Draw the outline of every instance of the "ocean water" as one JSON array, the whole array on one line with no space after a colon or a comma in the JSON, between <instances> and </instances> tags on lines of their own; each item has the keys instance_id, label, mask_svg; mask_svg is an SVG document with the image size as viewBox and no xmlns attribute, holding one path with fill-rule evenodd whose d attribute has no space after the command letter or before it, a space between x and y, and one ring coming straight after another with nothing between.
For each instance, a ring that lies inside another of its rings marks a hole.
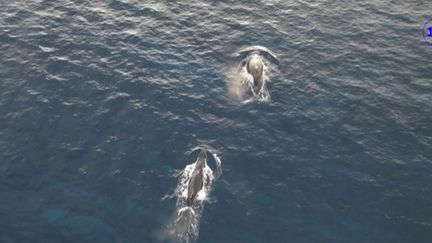
<instances>
[{"instance_id":1,"label":"ocean water","mask_svg":"<svg viewBox=\"0 0 432 243\"><path fill-rule=\"evenodd\" d=\"M176 199L162 199L176 188L177 178L172 175L195 160L195 155L186 153L196 146L207 146L216 149L222 160L223 176L213 184L213 191L203 211L197 242L273 242L432 242L432 48L424 43L421 32L425 19L432 16L430 1L375 0L371 1L252 1L54 0L0 0L0 242L157 242L156 233L168 223L175 209ZM278 62L269 73L269 101L254 101L244 104L234 100L228 94L229 69L240 65L233 56L239 49L255 45L266 47L277 55Z\"/></svg>"}]
</instances>

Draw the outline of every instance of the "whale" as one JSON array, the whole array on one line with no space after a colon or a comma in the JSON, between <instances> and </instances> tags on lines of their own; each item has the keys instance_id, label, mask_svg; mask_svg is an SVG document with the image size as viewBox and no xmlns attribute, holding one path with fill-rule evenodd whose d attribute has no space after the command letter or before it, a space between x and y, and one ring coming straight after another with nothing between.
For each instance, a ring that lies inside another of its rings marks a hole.
<instances>
[{"instance_id":1,"label":"whale","mask_svg":"<svg viewBox=\"0 0 432 243\"><path fill-rule=\"evenodd\" d=\"M259 91L260 91L263 86L265 82L264 81L263 74L264 64L260 56L259 56L255 54L250 57L246 64L246 69L248 73L252 76L253 80L253 89L256 95Z\"/></svg>"},{"instance_id":2,"label":"whale","mask_svg":"<svg viewBox=\"0 0 432 243\"><path fill-rule=\"evenodd\" d=\"M187 187L187 194L186 205L189 206L193 206L196 201L197 196L199 191L203 188L204 184L204 169L206 165L207 153L203 150L202 149L198 155L197 160Z\"/></svg>"}]
</instances>

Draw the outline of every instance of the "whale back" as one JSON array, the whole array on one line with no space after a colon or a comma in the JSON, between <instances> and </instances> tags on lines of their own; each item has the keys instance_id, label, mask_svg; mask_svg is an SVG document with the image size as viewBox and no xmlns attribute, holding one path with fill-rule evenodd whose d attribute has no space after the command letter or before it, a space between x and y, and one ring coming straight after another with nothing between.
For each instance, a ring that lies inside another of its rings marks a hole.
<instances>
[{"instance_id":1,"label":"whale back","mask_svg":"<svg viewBox=\"0 0 432 243\"><path fill-rule=\"evenodd\" d=\"M203 168L205 164L206 158L207 160L207 155L205 151L203 150L202 149L198 155L197 159L196 166L197 167Z\"/></svg>"},{"instance_id":2,"label":"whale back","mask_svg":"<svg viewBox=\"0 0 432 243\"><path fill-rule=\"evenodd\" d=\"M259 83L261 82L263 73L263 66L264 66L262 61L259 57L255 56L252 56L250 60L248 61L247 66L247 72L253 76L255 86L260 84Z\"/></svg>"},{"instance_id":3,"label":"whale back","mask_svg":"<svg viewBox=\"0 0 432 243\"><path fill-rule=\"evenodd\" d=\"M196 199L198 192L202 189L204 182L203 184L204 178L204 170L203 172L206 162L206 160L207 156L205 151L201 151L198 156L197 161L188 186L188 190L187 205L191 206Z\"/></svg>"},{"instance_id":4,"label":"whale back","mask_svg":"<svg viewBox=\"0 0 432 243\"><path fill-rule=\"evenodd\" d=\"M199 191L202 189L203 185L204 177L203 170L201 169L196 169L193 173L192 178L191 178L188 186L188 190L187 205L190 206L195 202L197 196Z\"/></svg>"}]
</instances>

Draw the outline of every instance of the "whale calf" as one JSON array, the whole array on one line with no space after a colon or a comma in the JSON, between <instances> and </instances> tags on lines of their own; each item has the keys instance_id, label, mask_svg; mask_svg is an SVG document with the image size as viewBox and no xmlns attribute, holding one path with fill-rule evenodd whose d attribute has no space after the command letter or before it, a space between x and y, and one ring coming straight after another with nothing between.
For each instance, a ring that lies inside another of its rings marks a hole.
<instances>
[{"instance_id":1,"label":"whale calf","mask_svg":"<svg viewBox=\"0 0 432 243\"><path fill-rule=\"evenodd\" d=\"M246 65L246 69L249 74L253 77L253 88L255 93L257 94L261 89L264 84L263 72L264 64L261 58L257 55L252 55L250 59L248 61Z\"/></svg>"},{"instance_id":2,"label":"whale calf","mask_svg":"<svg viewBox=\"0 0 432 243\"><path fill-rule=\"evenodd\" d=\"M186 202L187 206L192 206L196 200L199 191L203 188L204 184L204 171L203 171L206 165L207 153L203 150L202 149L198 155L196 163L190 179L188 184L187 193L187 197Z\"/></svg>"}]
</instances>

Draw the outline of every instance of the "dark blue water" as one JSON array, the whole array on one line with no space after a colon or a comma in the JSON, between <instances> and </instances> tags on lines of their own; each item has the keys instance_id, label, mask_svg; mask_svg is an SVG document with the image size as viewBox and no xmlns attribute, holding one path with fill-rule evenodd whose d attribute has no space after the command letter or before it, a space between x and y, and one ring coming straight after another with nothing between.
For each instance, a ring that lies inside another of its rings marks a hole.
<instances>
[{"instance_id":1,"label":"dark blue water","mask_svg":"<svg viewBox=\"0 0 432 243\"><path fill-rule=\"evenodd\" d=\"M224 175L215 184L210 203L206 203L197 242L432 242L432 48L424 44L420 31L432 7L428 1L186 1L179 3L172 1L107 0L101 1L1 0L0 7L0 242L155 242L155 234L167 223L175 209L175 200L160 200L176 188L177 180L171 173L194 161L195 157L184 153L196 146L210 146L220 151ZM272 74L268 89L271 96L269 102L253 102L243 105L234 102L227 96L226 71L235 64L231 54L250 45L266 46L278 55L279 65Z\"/></svg>"}]
</instances>

